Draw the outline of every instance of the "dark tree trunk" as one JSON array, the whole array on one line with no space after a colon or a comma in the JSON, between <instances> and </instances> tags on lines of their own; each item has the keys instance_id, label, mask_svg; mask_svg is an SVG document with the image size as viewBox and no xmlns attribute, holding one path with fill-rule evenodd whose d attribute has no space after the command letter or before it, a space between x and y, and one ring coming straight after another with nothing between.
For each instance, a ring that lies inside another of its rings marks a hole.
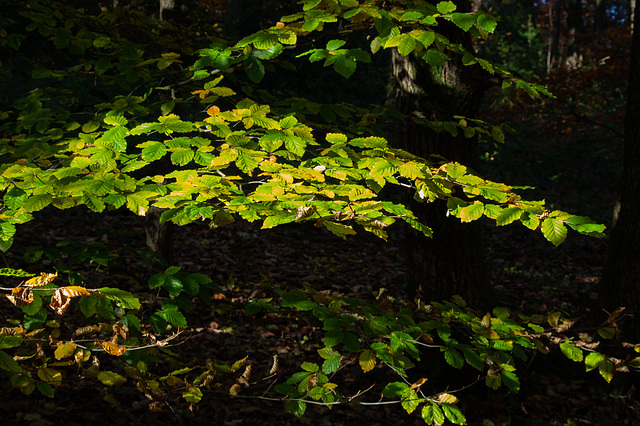
<instances>
[{"instance_id":1,"label":"dark tree trunk","mask_svg":"<svg viewBox=\"0 0 640 426\"><path fill-rule=\"evenodd\" d=\"M164 260L170 264L173 262L173 233L175 225L173 223L169 222L160 223L160 216L164 210L156 207L151 206L145 216L145 223L146 245L148 250L161 256Z\"/></svg>"},{"instance_id":2,"label":"dark tree trunk","mask_svg":"<svg viewBox=\"0 0 640 426\"><path fill-rule=\"evenodd\" d=\"M596 0L594 23L595 30L598 31L604 30L608 26L608 22L606 10L608 5L608 0Z\"/></svg>"},{"instance_id":3,"label":"dark tree trunk","mask_svg":"<svg viewBox=\"0 0 640 426\"><path fill-rule=\"evenodd\" d=\"M564 65L570 69L580 66L582 59L577 41L577 36L584 33L584 20L581 0L565 0L566 16L566 39L564 47L563 58Z\"/></svg>"},{"instance_id":4,"label":"dark tree trunk","mask_svg":"<svg viewBox=\"0 0 640 426\"><path fill-rule=\"evenodd\" d=\"M429 120L451 121L454 115L477 116L482 94L485 90L482 70L463 66L459 58L455 58L443 68L431 67L419 58L411 56L403 57L394 51L391 93L391 98L395 105L407 118L395 128L391 139L399 147L424 158L437 154L475 169L478 162L477 140L462 136L454 137L445 132L437 133L412 121L409 117L423 117ZM445 202L419 203L411 198L407 201L410 207L434 232L433 238L428 238L412 230L408 232L408 282L410 290L424 301L441 300L458 294L475 306L488 306L491 302L491 289L480 223L462 224L457 218L447 217ZM444 25L438 28L453 42L463 44L468 50L472 50L469 36L452 25ZM462 2L457 2L460 10Z\"/></svg>"},{"instance_id":5,"label":"dark tree trunk","mask_svg":"<svg viewBox=\"0 0 640 426\"><path fill-rule=\"evenodd\" d=\"M627 307L635 316L633 322L634 326L628 328L637 338L640 333L640 266L640 221L638 215L640 208L640 33L637 29L640 24L640 14L636 14L634 25L635 29L633 36L625 124L623 170L620 191L618 218L611 233L608 256L605 265L601 282L599 307L610 311L620 306Z\"/></svg>"}]
</instances>

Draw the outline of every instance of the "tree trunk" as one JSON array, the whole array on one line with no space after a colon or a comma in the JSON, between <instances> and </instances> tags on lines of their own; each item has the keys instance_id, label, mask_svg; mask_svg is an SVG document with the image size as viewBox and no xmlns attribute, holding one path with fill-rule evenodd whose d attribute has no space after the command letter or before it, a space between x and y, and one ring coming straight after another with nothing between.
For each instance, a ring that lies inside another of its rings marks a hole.
<instances>
[{"instance_id":1,"label":"tree trunk","mask_svg":"<svg viewBox=\"0 0 640 426\"><path fill-rule=\"evenodd\" d=\"M582 3L580 0L565 0L566 16L566 38L563 55L563 64L569 69L574 69L580 66L582 62L582 56L579 50L579 47L576 42L577 36L584 33L584 25Z\"/></svg>"},{"instance_id":2,"label":"tree trunk","mask_svg":"<svg viewBox=\"0 0 640 426\"><path fill-rule=\"evenodd\" d=\"M164 210L153 206L150 207L145 216L145 223L146 245L148 250L159 255L170 265L173 263L173 233L175 225L170 222L160 223L160 216Z\"/></svg>"},{"instance_id":3,"label":"tree trunk","mask_svg":"<svg viewBox=\"0 0 640 426\"><path fill-rule=\"evenodd\" d=\"M637 212L640 211L640 32L634 31L632 44L625 124L623 170L620 188L620 208L617 220L611 233L609 250L601 282L599 306L610 312L620 306L627 307L635 316L633 322L634 326L629 328L637 337L640 332L640 262L640 223ZM633 25L637 28L640 24L640 14L636 14Z\"/></svg>"},{"instance_id":4,"label":"tree trunk","mask_svg":"<svg viewBox=\"0 0 640 426\"><path fill-rule=\"evenodd\" d=\"M595 31L599 31L604 30L608 26L608 22L606 10L608 5L608 0L596 0L596 6L594 20L594 27Z\"/></svg>"},{"instance_id":5,"label":"tree trunk","mask_svg":"<svg viewBox=\"0 0 640 426\"><path fill-rule=\"evenodd\" d=\"M549 36L547 56L547 74L551 73L554 67L554 63L558 61L558 56L560 33L560 19L561 7L560 0L548 0Z\"/></svg>"},{"instance_id":6,"label":"tree trunk","mask_svg":"<svg viewBox=\"0 0 640 426\"><path fill-rule=\"evenodd\" d=\"M491 303L491 290L485 251L480 223L462 224L457 218L447 217L445 202L419 203L409 196L408 204L417 216L434 230L433 239L412 230L408 231L408 283L410 291L425 301L441 300L458 294L474 306L485 307ZM429 120L452 121L454 115L477 116L482 94L485 89L482 70L463 66L459 57L448 61L444 68L428 66L421 58L411 56L403 57L394 50L391 89L390 97L395 107L407 117L423 117ZM407 118L394 129L392 140L396 146L425 158L437 153L449 160L459 162L473 168L478 164L478 152L477 139L468 139L461 135L454 137L445 132L437 133ZM438 28L453 42L462 44L471 51L471 40L468 35L452 25L445 24Z\"/></svg>"}]
</instances>

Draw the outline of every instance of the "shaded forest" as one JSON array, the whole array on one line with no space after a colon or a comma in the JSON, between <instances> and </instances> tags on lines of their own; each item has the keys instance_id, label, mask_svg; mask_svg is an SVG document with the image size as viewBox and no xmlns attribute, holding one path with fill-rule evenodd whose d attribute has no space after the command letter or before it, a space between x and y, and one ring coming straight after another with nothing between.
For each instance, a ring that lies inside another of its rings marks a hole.
<instances>
[{"instance_id":1,"label":"shaded forest","mask_svg":"<svg viewBox=\"0 0 640 426\"><path fill-rule=\"evenodd\" d=\"M0 5L0 247L2 251L0 321L0 411L7 424L184 424L436 424L507 425L640 424L638 394L640 232L635 213L640 206L640 40L635 0L458 1L254 0L116 0L105 2L6 0Z\"/></svg>"}]
</instances>

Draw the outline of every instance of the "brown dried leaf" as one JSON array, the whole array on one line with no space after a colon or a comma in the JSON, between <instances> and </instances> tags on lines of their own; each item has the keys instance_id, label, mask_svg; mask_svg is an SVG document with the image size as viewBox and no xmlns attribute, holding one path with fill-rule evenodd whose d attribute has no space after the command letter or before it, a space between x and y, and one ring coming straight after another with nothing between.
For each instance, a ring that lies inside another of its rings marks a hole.
<instances>
[{"instance_id":1,"label":"brown dried leaf","mask_svg":"<svg viewBox=\"0 0 640 426\"><path fill-rule=\"evenodd\" d=\"M296 212L296 221L300 221L305 219L313 215L316 211L317 210L315 206L308 207L306 206L299 206Z\"/></svg>"},{"instance_id":2,"label":"brown dried leaf","mask_svg":"<svg viewBox=\"0 0 640 426\"><path fill-rule=\"evenodd\" d=\"M34 299L32 289L28 287L16 287L12 289L12 294L6 296L8 300L16 306L25 306L31 303Z\"/></svg>"},{"instance_id":3,"label":"brown dried leaf","mask_svg":"<svg viewBox=\"0 0 640 426\"><path fill-rule=\"evenodd\" d=\"M426 378L422 378L420 379L411 385L411 389L415 389L420 388L423 384L427 382L428 379Z\"/></svg>"},{"instance_id":4,"label":"brown dried leaf","mask_svg":"<svg viewBox=\"0 0 640 426\"><path fill-rule=\"evenodd\" d=\"M108 324L104 323L100 323L96 325L85 326L79 328L72 334L77 337L79 336L83 336L91 334L96 334L100 332L106 331L108 328Z\"/></svg>"},{"instance_id":5,"label":"brown dried leaf","mask_svg":"<svg viewBox=\"0 0 640 426\"><path fill-rule=\"evenodd\" d=\"M237 384L232 385L229 391L230 394L234 396L237 396L239 393L241 389L240 385L236 383Z\"/></svg>"},{"instance_id":6,"label":"brown dried leaf","mask_svg":"<svg viewBox=\"0 0 640 426\"><path fill-rule=\"evenodd\" d=\"M108 354L116 356L120 356L124 354L127 350L127 348L111 342L100 342L100 343L104 349Z\"/></svg>"},{"instance_id":7,"label":"brown dried leaf","mask_svg":"<svg viewBox=\"0 0 640 426\"><path fill-rule=\"evenodd\" d=\"M88 361L90 359L91 355L91 351L86 349L78 349L74 355L74 358L77 364L80 365L84 362Z\"/></svg>"},{"instance_id":8,"label":"brown dried leaf","mask_svg":"<svg viewBox=\"0 0 640 426\"><path fill-rule=\"evenodd\" d=\"M51 298L50 306L54 311L58 315L62 315L66 311L69 306L70 302L73 297L84 296L89 296L91 293L86 288L78 286L68 286L59 288L55 291Z\"/></svg>"},{"instance_id":9,"label":"brown dried leaf","mask_svg":"<svg viewBox=\"0 0 640 426\"><path fill-rule=\"evenodd\" d=\"M39 276L31 278L25 281L22 285L30 287L39 287L47 285L55 279L57 275L57 271L56 273L43 273Z\"/></svg>"},{"instance_id":10,"label":"brown dried leaf","mask_svg":"<svg viewBox=\"0 0 640 426\"><path fill-rule=\"evenodd\" d=\"M279 368L278 358L277 355L273 355L273 364L270 370L270 375L277 373Z\"/></svg>"},{"instance_id":11,"label":"brown dried leaf","mask_svg":"<svg viewBox=\"0 0 640 426\"><path fill-rule=\"evenodd\" d=\"M118 322L114 324L112 328L115 334L120 336L124 340L128 340L129 336L129 330L127 326L119 322Z\"/></svg>"},{"instance_id":12,"label":"brown dried leaf","mask_svg":"<svg viewBox=\"0 0 640 426\"><path fill-rule=\"evenodd\" d=\"M165 403L158 401L154 401L150 403L148 407L151 412L161 412L163 408L165 405Z\"/></svg>"}]
</instances>

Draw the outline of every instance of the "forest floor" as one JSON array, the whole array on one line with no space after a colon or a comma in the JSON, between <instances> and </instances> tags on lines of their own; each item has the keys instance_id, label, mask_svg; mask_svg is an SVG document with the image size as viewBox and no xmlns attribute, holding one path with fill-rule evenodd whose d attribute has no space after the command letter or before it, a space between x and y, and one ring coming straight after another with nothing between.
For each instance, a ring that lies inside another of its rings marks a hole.
<instances>
[{"instance_id":1,"label":"forest floor","mask_svg":"<svg viewBox=\"0 0 640 426\"><path fill-rule=\"evenodd\" d=\"M221 290L210 307L200 303L188 314L189 328L181 333L179 346L172 347L182 358L230 364L247 356L253 367L253 385L234 399L223 393L207 392L193 415L175 401L161 412L149 412L147 399L132 386L108 389L93 381L67 379L57 390L54 401L35 393L27 397L3 383L0 404L3 425L139 424L292 425L300 424L349 425L364 423L375 425L425 424L416 416L406 416L398 405L364 406L352 404L332 408L309 406L302 420L283 412L284 403L262 398L279 378L268 375L274 355L278 355L281 374L290 374L304 361L318 362L317 349L322 346L319 326L304 319L262 314L246 316L240 308L252 300L272 295L274 289L308 286L328 294L359 297L373 302L381 287L402 298L405 268L402 233L392 233L388 242L363 233L345 240L302 224L262 231L257 224L237 223L213 231L202 225L190 225L175 233L176 264L188 272L199 272L212 277ZM518 395L504 390L488 392L481 382L458 395L470 425L640 425L640 403L630 378L608 385L594 372L584 373L583 367L566 359L538 356L520 370L522 389ZM502 306L529 314L559 310L569 317L580 314L596 296L595 287L605 255L606 241L573 236L558 249L522 228L487 228L488 258L493 270L493 281ZM44 215L24 229L16 245L23 249L37 243L50 246L64 240L88 244L100 240L121 254L114 266L123 273L105 275L96 270L81 271L91 279L91 287L118 286L131 290L139 285L134 278L148 273L148 266L140 265L133 251L144 247L142 220L120 213L103 216L75 211L66 217ZM353 394L368 389L367 378L348 375L342 389ZM6 258L11 267L17 259Z\"/></svg>"}]
</instances>

